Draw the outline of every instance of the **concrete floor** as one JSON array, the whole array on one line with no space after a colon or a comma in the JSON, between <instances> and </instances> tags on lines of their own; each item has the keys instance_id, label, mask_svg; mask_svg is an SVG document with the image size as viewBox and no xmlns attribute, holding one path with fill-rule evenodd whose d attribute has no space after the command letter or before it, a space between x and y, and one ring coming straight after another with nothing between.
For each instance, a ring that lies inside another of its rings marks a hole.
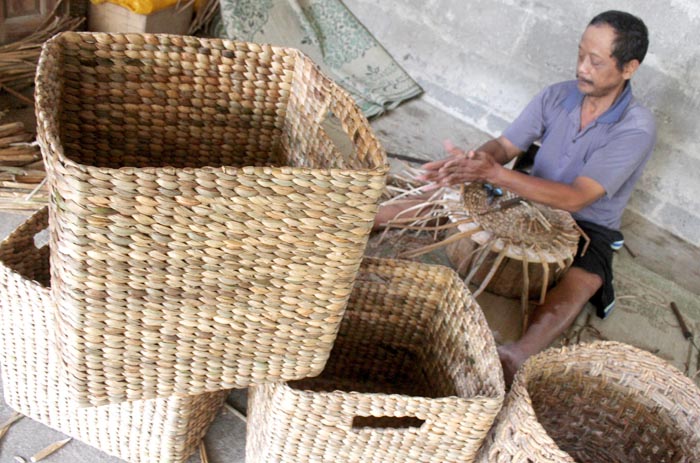
<instances>
[{"instance_id":1,"label":"concrete floor","mask_svg":"<svg viewBox=\"0 0 700 463\"><path fill-rule=\"evenodd\" d=\"M488 135L467 125L438 110L418 98L403 105L388 115L374 121L373 126L389 152L406 154L428 159L436 159L443 156L442 141L449 138L456 146L475 147L487 139ZM661 277L674 282L700 298L700 268L697 264L700 260L700 250L673 236L633 213L627 212L624 218L623 229L629 248L635 255L635 261ZM217 418L206 437L205 441L210 463L235 463L244 461L245 431L245 422L239 411L245 411L246 391L233 391L228 399L228 405ZM0 442L0 463L14 463L16 456L24 457L28 462L29 457L42 448L62 438L61 434L29 419L24 418L14 425ZM76 463L115 462L121 461L77 441L73 441L45 461L68 461ZM508 312L495 308L503 305L503 301L486 295L478 300L486 312L490 323L500 324L500 319L508 316ZM24 219L20 216L0 213L0 238L4 237ZM11 112L5 119L19 118L31 122L31 109ZM11 410L2 402L0 406L0 423L11 415ZM497 333L500 338L512 338L515 334ZM193 456L189 462L199 462L199 456Z\"/></svg>"}]
</instances>

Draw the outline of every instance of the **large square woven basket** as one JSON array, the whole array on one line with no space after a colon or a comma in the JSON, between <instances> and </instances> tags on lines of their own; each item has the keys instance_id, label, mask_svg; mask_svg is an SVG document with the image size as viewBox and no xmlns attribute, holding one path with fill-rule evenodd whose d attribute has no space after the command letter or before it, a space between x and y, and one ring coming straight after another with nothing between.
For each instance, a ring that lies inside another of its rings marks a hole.
<instances>
[{"instance_id":1,"label":"large square woven basket","mask_svg":"<svg viewBox=\"0 0 700 463\"><path fill-rule=\"evenodd\" d=\"M213 392L190 397L177 397L124 403L91 408L78 408L70 401L65 380L59 375L61 367L54 348L53 300L49 288L49 246L38 248L34 245L34 236L47 226L48 213L45 207L33 216L0 244L0 358L5 399L9 406L27 416L108 453L133 463L184 462L196 448L223 404L226 392Z\"/></svg>"},{"instance_id":2,"label":"large square woven basket","mask_svg":"<svg viewBox=\"0 0 700 463\"><path fill-rule=\"evenodd\" d=\"M366 259L361 269L328 364L320 376L299 381L256 386L249 389L246 462L361 462L394 463L421 462L471 462L501 406L504 394L503 378L493 338L481 311L456 273L448 268L403 261Z\"/></svg>"},{"instance_id":3,"label":"large square woven basket","mask_svg":"<svg viewBox=\"0 0 700 463\"><path fill-rule=\"evenodd\" d=\"M517 374L504 405L477 459L478 463L502 463L521 462L544 463L592 463L607 462L630 463L688 463L700 461L700 391L692 381L667 362L645 351L618 342L600 342L559 349L550 349L528 360Z\"/></svg>"},{"instance_id":4,"label":"large square woven basket","mask_svg":"<svg viewBox=\"0 0 700 463\"><path fill-rule=\"evenodd\" d=\"M303 378L320 372L328 358L369 234L388 168L385 154L351 97L319 72L318 68L298 50L213 39L158 35L84 33L62 33L45 44L37 69L36 90L38 136L46 164L51 200L52 285L58 306L59 354L69 375L72 396L81 403L91 405L243 387L255 383ZM337 119L348 137L350 150L338 150L322 127L325 119Z\"/></svg>"}]
</instances>

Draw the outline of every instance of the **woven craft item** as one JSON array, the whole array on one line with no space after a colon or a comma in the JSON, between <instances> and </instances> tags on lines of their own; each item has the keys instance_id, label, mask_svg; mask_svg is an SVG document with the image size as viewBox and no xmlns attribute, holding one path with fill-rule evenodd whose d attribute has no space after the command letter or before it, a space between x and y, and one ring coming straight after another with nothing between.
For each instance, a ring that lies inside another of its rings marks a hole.
<instances>
[{"instance_id":1,"label":"woven craft item","mask_svg":"<svg viewBox=\"0 0 700 463\"><path fill-rule=\"evenodd\" d=\"M359 265L385 181L386 156L351 97L324 76L310 60L296 50L214 39L157 35L85 33L64 33L46 43L39 63L36 88L38 136L46 164L51 197L52 287L58 302L59 352L69 376L72 396L84 406L242 387L254 383L300 378L320 373L327 359ZM320 125L331 114L338 119L353 146L350 154L340 154Z\"/></svg>"},{"instance_id":2,"label":"woven craft item","mask_svg":"<svg viewBox=\"0 0 700 463\"><path fill-rule=\"evenodd\" d=\"M78 408L70 400L65 379L60 375L61 366L53 345L55 327L53 321L54 305L49 286L49 246L37 248L34 243L35 235L47 227L48 211L44 207L14 232L0 246L0 358L4 396L8 405L17 411L48 426L98 448L107 453L131 462L184 462L196 448L223 404L226 392L207 393L195 396L131 402L92 408Z\"/></svg>"},{"instance_id":3,"label":"woven craft item","mask_svg":"<svg viewBox=\"0 0 700 463\"><path fill-rule=\"evenodd\" d=\"M449 237L436 243L410 252L406 257L413 257L440 247L445 247L445 251L452 264L465 278L465 283L476 283L475 298L484 290L506 297L520 298L523 312L523 323L527 324L528 300L535 295L543 303L548 288L569 268L576 253L581 232L578 226L569 213L542 205L523 200L504 188L503 195L495 198L489 203L488 193L481 183L464 184L459 193L454 188L445 188L434 192L421 204L414 206L413 210L422 208L420 216L415 218L399 216L388 224L388 228L402 228L433 233L439 230L449 230ZM411 180L410 175L408 179L403 178L391 179L395 189L388 188L393 196L387 201L408 198L421 193L422 184ZM431 221L441 221L447 224L435 226L425 225Z\"/></svg>"},{"instance_id":4,"label":"woven craft item","mask_svg":"<svg viewBox=\"0 0 700 463\"><path fill-rule=\"evenodd\" d=\"M392 463L423 462L471 462L502 404L504 384L493 338L481 311L456 273L449 268L396 260L366 259L361 269L328 364L319 377L298 381L257 386L249 389L246 462L373 462Z\"/></svg>"},{"instance_id":5,"label":"woven craft item","mask_svg":"<svg viewBox=\"0 0 700 463\"><path fill-rule=\"evenodd\" d=\"M479 463L531 462L536 463L589 463L608 462L633 463L700 462L700 391L693 382L668 363L651 354L628 345L614 342L599 342L566 348L549 350L528 360L516 376L503 408L477 459Z\"/></svg>"},{"instance_id":6,"label":"woven craft item","mask_svg":"<svg viewBox=\"0 0 700 463\"><path fill-rule=\"evenodd\" d=\"M484 290L506 297L521 298L525 309L526 299L538 297L540 303L544 302L547 290L570 266L576 253L581 232L569 212L554 209L540 204L521 201L510 191L503 189L503 196L488 204L487 192L480 183L471 183L462 189L464 207L470 214L473 220L458 227L459 232L470 235L463 240L452 242L446 249L447 256L460 272L466 275L467 280L480 286L475 295Z\"/></svg>"}]
</instances>

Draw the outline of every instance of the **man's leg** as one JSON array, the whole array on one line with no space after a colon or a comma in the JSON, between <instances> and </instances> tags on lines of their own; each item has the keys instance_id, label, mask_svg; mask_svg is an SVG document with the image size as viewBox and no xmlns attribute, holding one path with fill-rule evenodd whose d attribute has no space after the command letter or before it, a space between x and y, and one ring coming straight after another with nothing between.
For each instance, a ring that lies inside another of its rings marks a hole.
<instances>
[{"instance_id":1,"label":"man's leg","mask_svg":"<svg viewBox=\"0 0 700 463\"><path fill-rule=\"evenodd\" d=\"M547 294L544 303L535 309L531 323L521 338L516 342L502 346L498 350L507 384L510 385L516 371L525 361L529 357L545 349L573 323L587 302L603 284L602 277L578 267L571 267L557 284Z\"/></svg>"}]
</instances>

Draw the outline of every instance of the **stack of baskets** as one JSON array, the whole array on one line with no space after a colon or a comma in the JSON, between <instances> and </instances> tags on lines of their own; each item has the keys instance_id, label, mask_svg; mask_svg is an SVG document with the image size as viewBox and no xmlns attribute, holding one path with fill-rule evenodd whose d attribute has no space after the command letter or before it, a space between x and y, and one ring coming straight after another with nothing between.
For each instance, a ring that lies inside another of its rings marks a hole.
<instances>
[{"instance_id":1,"label":"stack of baskets","mask_svg":"<svg viewBox=\"0 0 700 463\"><path fill-rule=\"evenodd\" d=\"M38 68L36 98L40 140L52 201L0 244L0 358L6 400L15 410L131 462L183 462L194 451L222 403L227 389L250 386L247 456L248 462L347 461L390 462L567 461L566 453L599 461L618 456L607 449L607 428L595 428L598 418L583 402L609 407L602 423L619 422L618 440L634 429L645 445L625 441L622 448L634 458L648 450L659 461L688 461L699 456L697 391L677 377L647 377L648 370L668 373L648 355L628 371L624 367L637 358L619 346L552 354L529 364L520 374L504 409L504 384L494 341L483 315L460 277L448 268L411 262L361 259L387 174L386 156L354 102L298 51L247 43L161 35L64 33L46 43ZM353 153L338 152L321 123L329 116L337 117L352 143ZM36 247L36 233L49 228L49 246ZM594 445L583 448L577 441L588 428ZM565 450L560 450L541 429L538 418ZM581 407L575 427L566 422L575 407Z\"/></svg>"},{"instance_id":2,"label":"stack of baskets","mask_svg":"<svg viewBox=\"0 0 700 463\"><path fill-rule=\"evenodd\" d=\"M81 33L62 33L44 44L36 78L38 136L47 169L51 203L8 238L0 249L2 368L6 399L14 409L129 461L184 461L196 446L218 410L227 389L274 381L298 379L318 374L325 366L357 273L388 169L384 152L352 98L319 72L314 64L297 50L213 39L159 35ZM339 153L321 126L326 117L337 118L352 144L353 153ZM50 246L35 248L34 234L48 225Z\"/></svg>"}]
</instances>

